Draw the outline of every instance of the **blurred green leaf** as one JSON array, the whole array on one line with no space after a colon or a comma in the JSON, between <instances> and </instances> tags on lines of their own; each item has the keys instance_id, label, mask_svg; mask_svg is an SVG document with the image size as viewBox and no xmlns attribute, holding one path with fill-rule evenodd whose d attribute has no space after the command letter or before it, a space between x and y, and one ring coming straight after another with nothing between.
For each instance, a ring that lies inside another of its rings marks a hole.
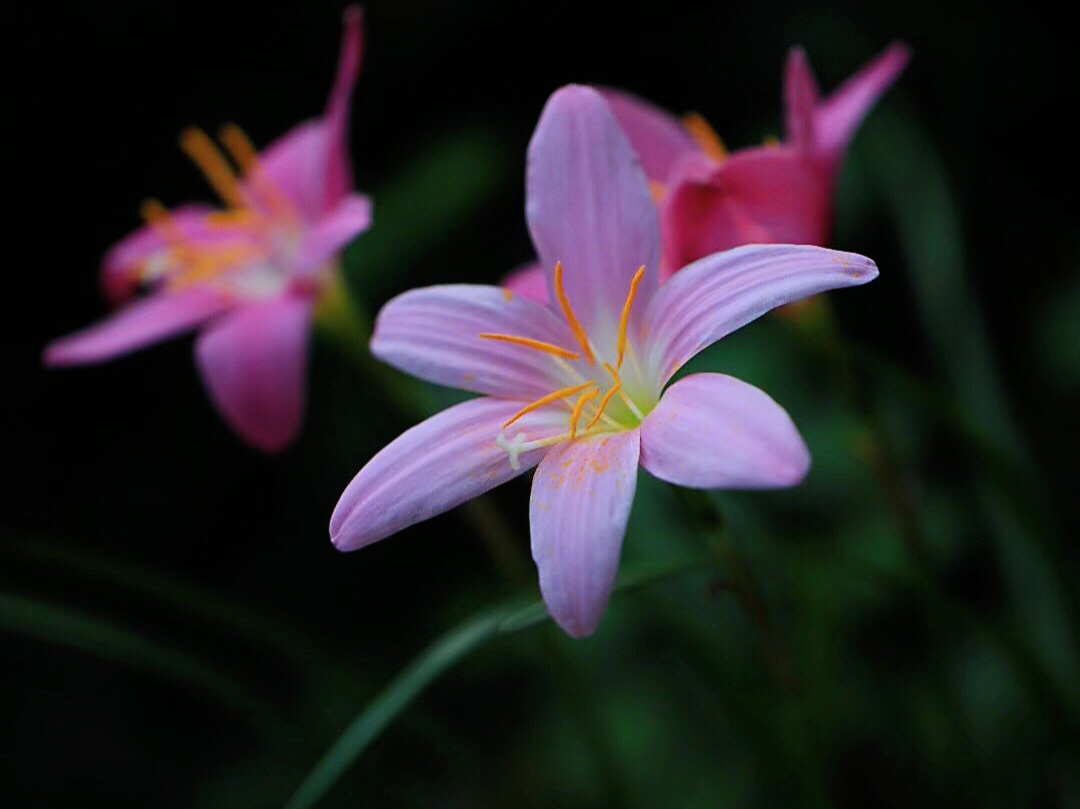
<instances>
[{"instance_id":1,"label":"blurred green leaf","mask_svg":"<svg viewBox=\"0 0 1080 809\"><path fill-rule=\"evenodd\" d=\"M351 244L344 253L344 272L350 290L362 300L375 300L383 295L427 253L463 226L500 186L509 164L507 147L503 141L484 129L468 129L448 135L428 146L393 180L375 191L374 226Z\"/></svg>"},{"instance_id":2,"label":"blurred green leaf","mask_svg":"<svg viewBox=\"0 0 1080 809\"><path fill-rule=\"evenodd\" d=\"M867 122L858 145L890 207L905 254L908 272L921 325L959 405L987 440L1013 458L1023 485L1003 486L976 469L975 489L1007 577L1012 604L1023 626L1061 683L1075 682L1080 638L1077 595L1064 576L1070 567L1065 561L1037 483L1039 475L1013 419L998 373L974 292L968 282L963 231L945 166L934 142L913 110L896 105L882 109Z\"/></svg>"},{"instance_id":3,"label":"blurred green leaf","mask_svg":"<svg viewBox=\"0 0 1080 809\"><path fill-rule=\"evenodd\" d=\"M537 600L524 605L517 601L484 611L453 628L428 647L387 686L346 729L309 774L286 804L286 809L305 809L316 804L383 730L439 676L464 657L495 637L521 631L543 622L549 616L542 602ZM704 560L696 558L641 568L620 577L614 592L621 592L701 567Z\"/></svg>"},{"instance_id":4,"label":"blurred green leaf","mask_svg":"<svg viewBox=\"0 0 1080 809\"><path fill-rule=\"evenodd\" d=\"M0 594L0 630L24 635L92 654L127 665L150 671L162 677L194 688L209 696L226 708L239 712L262 729L275 732L281 728L281 723L274 708L251 694L243 685L188 654L153 641L125 627L58 605L7 592Z\"/></svg>"}]
</instances>

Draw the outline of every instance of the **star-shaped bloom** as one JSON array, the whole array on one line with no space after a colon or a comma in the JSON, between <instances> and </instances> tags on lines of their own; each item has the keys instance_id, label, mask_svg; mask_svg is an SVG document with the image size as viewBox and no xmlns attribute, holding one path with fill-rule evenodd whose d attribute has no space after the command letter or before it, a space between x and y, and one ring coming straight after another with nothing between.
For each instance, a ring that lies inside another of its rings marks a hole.
<instances>
[{"instance_id":1,"label":"star-shaped bloom","mask_svg":"<svg viewBox=\"0 0 1080 809\"><path fill-rule=\"evenodd\" d=\"M494 286L448 285L411 290L390 301L378 316L371 349L378 358L426 380L484 395L445 410L407 431L368 462L346 488L331 518L330 533L339 550L354 550L443 512L536 466L530 505L531 542L544 600L557 623L572 636L589 635L596 626L612 589L640 466L661 479L692 488L769 488L795 485L805 476L811 458L789 415L763 391L729 376L707 373L688 375L669 385L674 373L697 352L775 307L828 289L865 283L878 275L874 263L862 256L806 246L750 246L704 257L660 284L660 241L656 209L637 155L599 92L571 85L555 93L546 105L528 150L526 218L543 267L550 305Z\"/></svg>"}]
</instances>

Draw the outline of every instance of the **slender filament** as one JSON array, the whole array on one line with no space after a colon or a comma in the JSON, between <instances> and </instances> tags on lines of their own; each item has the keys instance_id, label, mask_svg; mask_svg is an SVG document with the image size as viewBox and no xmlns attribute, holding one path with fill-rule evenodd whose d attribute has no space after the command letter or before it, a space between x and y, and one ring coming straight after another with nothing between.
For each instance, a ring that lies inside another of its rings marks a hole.
<instances>
[{"instance_id":1,"label":"slender filament","mask_svg":"<svg viewBox=\"0 0 1080 809\"><path fill-rule=\"evenodd\" d=\"M599 395L599 390L594 387L581 393L573 406L570 421L570 439L572 440L576 437L577 431L577 426L583 409L587 402Z\"/></svg>"},{"instance_id":2,"label":"slender filament","mask_svg":"<svg viewBox=\"0 0 1080 809\"><path fill-rule=\"evenodd\" d=\"M511 417L509 420L502 425L504 429L526 414L552 402L565 398L578 393L590 387L595 386L595 382L589 381L582 384L568 387L557 390L528 404Z\"/></svg>"},{"instance_id":3,"label":"slender filament","mask_svg":"<svg viewBox=\"0 0 1080 809\"><path fill-rule=\"evenodd\" d=\"M584 431L587 432L604 416L605 408L612 398L621 387L621 382L617 381L604 393L598 404L596 412L587 424Z\"/></svg>"}]
</instances>

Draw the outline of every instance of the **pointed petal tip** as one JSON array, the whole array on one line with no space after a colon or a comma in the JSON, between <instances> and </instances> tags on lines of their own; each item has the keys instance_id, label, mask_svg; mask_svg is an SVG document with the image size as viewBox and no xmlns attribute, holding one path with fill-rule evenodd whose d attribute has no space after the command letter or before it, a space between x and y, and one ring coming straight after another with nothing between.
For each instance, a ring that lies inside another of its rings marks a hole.
<instances>
[{"instance_id":1,"label":"pointed petal tip","mask_svg":"<svg viewBox=\"0 0 1080 809\"><path fill-rule=\"evenodd\" d=\"M595 620L589 621L584 621L578 616L572 616L560 617L552 615L553 619L560 628L568 635L576 640L584 639L594 634L597 628L601 616L598 615Z\"/></svg>"},{"instance_id":2,"label":"pointed petal tip","mask_svg":"<svg viewBox=\"0 0 1080 809\"><path fill-rule=\"evenodd\" d=\"M70 353L66 348L62 339L53 341L46 345L41 352L41 361L43 366L47 368L64 367L78 363L70 357Z\"/></svg>"},{"instance_id":3,"label":"pointed petal tip","mask_svg":"<svg viewBox=\"0 0 1080 809\"><path fill-rule=\"evenodd\" d=\"M878 267L874 261L864 256L858 255L858 260L854 266L854 273L865 283L877 278L880 273Z\"/></svg>"},{"instance_id":4,"label":"pointed petal tip","mask_svg":"<svg viewBox=\"0 0 1080 809\"><path fill-rule=\"evenodd\" d=\"M809 67L809 61L804 46L796 44L790 47L787 56L787 64L789 69L796 66L800 67Z\"/></svg>"},{"instance_id":5,"label":"pointed petal tip","mask_svg":"<svg viewBox=\"0 0 1080 809\"><path fill-rule=\"evenodd\" d=\"M896 63L898 67L903 68L912 59L913 51L909 44L901 40L894 40L886 49L883 53L884 56Z\"/></svg>"}]
</instances>

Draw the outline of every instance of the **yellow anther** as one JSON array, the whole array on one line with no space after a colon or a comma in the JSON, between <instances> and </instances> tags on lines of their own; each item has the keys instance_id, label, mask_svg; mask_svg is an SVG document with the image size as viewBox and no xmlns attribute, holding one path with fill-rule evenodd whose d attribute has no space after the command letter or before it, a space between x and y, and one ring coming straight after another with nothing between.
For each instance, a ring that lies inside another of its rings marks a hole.
<instances>
[{"instance_id":1,"label":"yellow anther","mask_svg":"<svg viewBox=\"0 0 1080 809\"><path fill-rule=\"evenodd\" d=\"M294 213L294 209L286 196L261 170L257 151L252 142L241 128L235 124L230 123L223 126L219 132L219 138L231 157L244 174L245 180L250 182L251 188L259 197L276 214L290 216Z\"/></svg>"},{"instance_id":2,"label":"yellow anther","mask_svg":"<svg viewBox=\"0 0 1080 809\"><path fill-rule=\"evenodd\" d=\"M564 315L571 330L580 344L585 358L589 364L594 364L594 359L586 333L576 316L565 293L562 282L562 268L561 261L556 261L554 273L554 287L556 296Z\"/></svg>"},{"instance_id":3,"label":"yellow anther","mask_svg":"<svg viewBox=\"0 0 1080 809\"><path fill-rule=\"evenodd\" d=\"M168 280L172 289L181 289L202 281L210 280L235 266L239 263L252 257L259 250L249 246L238 246L227 248L221 248L196 258L189 266Z\"/></svg>"},{"instance_id":4,"label":"yellow anther","mask_svg":"<svg viewBox=\"0 0 1080 809\"><path fill-rule=\"evenodd\" d=\"M586 403L596 397L599 393L598 388L592 388L591 390L587 390L580 395L573 406L571 416L570 439L572 440L576 437L577 431L577 425L584 407Z\"/></svg>"},{"instance_id":5,"label":"yellow anther","mask_svg":"<svg viewBox=\"0 0 1080 809\"><path fill-rule=\"evenodd\" d=\"M559 346L546 342L525 337L495 333L481 333L477 335L482 338L515 344L572 360L580 359L580 355Z\"/></svg>"},{"instance_id":6,"label":"yellow anther","mask_svg":"<svg viewBox=\"0 0 1080 809\"><path fill-rule=\"evenodd\" d=\"M772 135L767 135L764 139L764 146L767 148L774 148L780 146L780 140L776 136Z\"/></svg>"},{"instance_id":7,"label":"yellow anther","mask_svg":"<svg viewBox=\"0 0 1080 809\"><path fill-rule=\"evenodd\" d=\"M727 156L728 152L722 140L704 117L697 113L689 113L682 118L682 124L703 151L709 156L717 160L724 160Z\"/></svg>"},{"instance_id":8,"label":"yellow anther","mask_svg":"<svg viewBox=\"0 0 1080 809\"><path fill-rule=\"evenodd\" d=\"M595 382L589 381L582 384L569 387L557 390L527 405L520 410L506 422L502 426L504 429L526 414L535 410L548 404L570 396L580 392L587 388L595 386Z\"/></svg>"},{"instance_id":9,"label":"yellow anther","mask_svg":"<svg viewBox=\"0 0 1080 809\"><path fill-rule=\"evenodd\" d=\"M205 217L204 221L208 226L225 229L233 227L247 227L256 225L259 220L258 216L254 211L243 209L231 209L209 212Z\"/></svg>"},{"instance_id":10,"label":"yellow anther","mask_svg":"<svg viewBox=\"0 0 1080 809\"><path fill-rule=\"evenodd\" d=\"M239 190L236 176L223 155L205 133L196 127L189 127L180 134L179 143L181 148L203 173L207 181L226 204L235 207L243 207L244 203Z\"/></svg>"},{"instance_id":11,"label":"yellow anther","mask_svg":"<svg viewBox=\"0 0 1080 809\"><path fill-rule=\"evenodd\" d=\"M587 432L603 417L605 409L611 399L621 387L621 382L616 381L605 393L598 403L596 412L586 426L585 431Z\"/></svg>"},{"instance_id":12,"label":"yellow anther","mask_svg":"<svg viewBox=\"0 0 1080 809\"><path fill-rule=\"evenodd\" d=\"M219 130L219 139L242 172L249 173L257 163L257 151L245 132L236 124L228 123Z\"/></svg>"},{"instance_id":13,"label":"yellow anther","mask_svg":"<svg viewBox=\"0 0 1080 809\"><path fill-rule=\"evenodd\" d=\"M140 206L139 212L144 221L159 233L169 246L179 249L185 249L185 239L184 235L173 219L166 207L158 199L148 198Z\"/></svg>"},{"instance_id":14,"label":"yellow anther","mask_svg":"<svg viewBox=\"0 0 1080 809\"><path fill-rule=\"evenodd\" d=\"M616 346L616 368L621 368L626 345L628 327L631 308L636 296L638 287L645 273L645 266L641 265L633 277L628 294L621 313Z\"/></svg>"}]
</instances>

